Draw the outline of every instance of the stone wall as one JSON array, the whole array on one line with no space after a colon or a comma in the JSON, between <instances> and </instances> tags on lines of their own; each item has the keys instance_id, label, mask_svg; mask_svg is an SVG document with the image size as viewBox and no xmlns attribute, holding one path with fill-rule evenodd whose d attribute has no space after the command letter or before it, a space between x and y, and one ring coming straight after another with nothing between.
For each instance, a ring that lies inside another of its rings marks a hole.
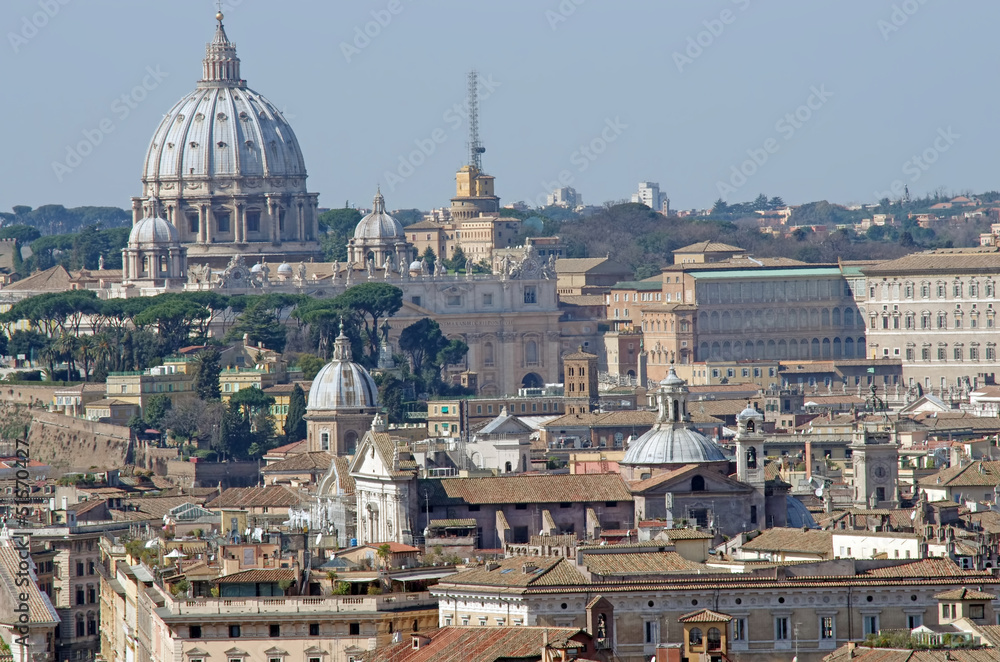
<instances>
[{"instance_id":1,"label":"stone wall","mask_svg":"<svg viewBox=\"0 0 1000 662\"><path fill-rule=\"evenodd\" d=\"M130 428L85 420L34 409L30 412L32 419L28 434L30 458L50 465L59 472L85 471L95 467L99 469L120 469L130 462L133 446Z\"/></svg>"},{"instance_id":2,"label":"stone wall","mask_svg":"<svg viewBox=\"0 0 1000 662\"><path fill-rule=\"evenodd\" d=\"M215 487L221 483L223 489L230 487L244 487L257 485L259 481L259 466L257 462L248 461L240 462L192 462L180 460L168 460L166 464L167 468L166 478L176 484L183 487Z\"/></svg>"},{"instance_id":3,"label":"stone wall","mask_svg":"<svg viewBox=\"0 0 1000 662\"><path fill-rule=\"evenodd\" d=\"M22 404L39 404L46 407L53 403L54 392L67 387L61 386L45 385L41 382L36 385L17 384L11 385L0 382L0 401Z\"/></svg>"}]
</instances>

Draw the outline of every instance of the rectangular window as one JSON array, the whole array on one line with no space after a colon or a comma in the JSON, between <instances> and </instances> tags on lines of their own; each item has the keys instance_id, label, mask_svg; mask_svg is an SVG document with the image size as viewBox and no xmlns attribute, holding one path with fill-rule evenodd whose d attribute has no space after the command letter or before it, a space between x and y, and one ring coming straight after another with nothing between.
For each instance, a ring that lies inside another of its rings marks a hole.
<instances>
[{"instance_id":1,"label":"rectangular window","mask_svg":"<svg viewBox=\"0 0 1000 662\"><path fill-rule=\"evenodd\" d=\"M878 634L879 630L879 619L877 615L867 615L863 617L864 634L865 636Z\"/></svg>"},{"instance_id":2,"label":"rectangular window","mask_svg":"<svg viewBox=\"0 0 1000 662\"><path fill-rule=\"evenodd\" d=\"M199 218L197 214L188 214L187 216L189 223L189 229L191 233L195 233L199 232L199 228L200 226L199 222Z\"/></svg>"},{"instance_id":3,"label":"rectangular window","mask_svg":"<svg viewBox=\"0 0 1000 662\"><path fill-rule=\"evenodd\" d=\"M226 233L230 231L230 214L227 212L215 212L214 214L216 221L217 231L221 233Z\"/></svg>"},{"instance_id":4,"label":"rectangular window","mask_svg":"<svg viewBox=\"0 0 1000 662\"><path fill-rule=\"evenodd\" d=\"M984 610L985 606L981 604L974 604L969 606L969 618L974 620L979 619L983 619L985 616Z\"/></svg>"},{"instance_id":5,"label":"rectangular window","mask_svg":"<svg viewBox=\"0 0 1000 662\"><path fill-rule=\"evenodd\" d=\"M942 347L939 347L937 351L937 359L942 361L946 360L946 349Z\"/></svg>"},{"instance_id":6,"label":"rectangular window","mask_svg":"<svg viewBox=\"0 0 1000 662\"><path fill-rule=\"evenodd\" d=\"M280 624L269 624L269 637L274 638L280 637Z\"/></svg>"},{"instance_id":7,"label":"rectangular window","mask_svg":"<svg viewBox=\"0 0 1000 662\"><path fill-rule=\"evenodd\" d=\"M750 505L750 524L757 524L758 519L757 506L755 505Z\"/></svg>"},{"instance_id":8,"label":"rectangular window","mask_svg":"<svg viewBox=\"0 0 1000 662\"><path fill-rule=\"evenodd\" d=\"M820 626L821 638L827 640L834 638L834 617L826 616L821 618Z\"/></svg>"},{"instance_id":9,"label":"rectangular window","mask_svg":"<svg viewBox=\"0 0 1000 662\"><path fill-rule=\"evenodd\" d=\"M775 641L787 641L789 638L789 619L786 617L777 617L775 620Z\"/></svg>"},{"instance_id":10,"label":"rectangular window","mask_svg":"<svg viewBox=\"0 0 1000 662\"><path fill-rule=\"evenodd\" d=\"M230 625L228 629L230 638L239 638L241 635L241 625Z\"/></svg>"},{"instance_id":11,"label":"rectangular window","mask_svg":"<svg viewBox=\"0 0 1000 662\"><path fill-rule=\"evenodd\" d=\"M421 306L421 297L419 296L411 296L411 303L417 306Z\"/></svg>"},{"instance_id":12,"label":"rectangular window","mask_svg":"<svg viewBox=\"0 0 1000 662\"><path fill-rule=\"evenodd\" d=\"M462 299L460 295L448 295L446 299L447 306L462 306Z\"/></svg>"},{"instance_id":13,"label":"rectangular window","mask_svg":"<svg viewBox=\"0 0 1000 662\"><path fill-rule=\"evenodd\" d=\"M484 293L482 297L483 305L486 306L493 306L493 293Z\"/></svg>"},{"instance_id":14,"label":"rectangular window","mask_svg":"<svg viewBox=\"0 0 1000 662\"><path fill-rule=\"evenodd\" d=\"M969 356L970 360L977 361L979 360L979 350L976 346L969 349Z\"/></svg>"},{"instance_id":15,"label":"rectangular window","mask_svg":"<svg viewBox=\"0 0 1000 662\"><path fill-rule=\"evenodd\" d=\"M260 211L246 211L246 225L247 231L255 233L260 231L260 218L261 214Z\"/></svg>"},{"instance_id":16,"label":"rectangular window","mask_svg":"<svg viewBox=\"0 0 1000 662\"><path fill-rule=\"evenodd\" d=\"M360 622L350 622L349 625L349 636L360 636Z\"/></svg>"},{"instance_id":17,"label":"rectangular window","mask_svg":"<svg viewBox=\"0 0 1000 662\"><path fill-rule=\"evenodd\" d=\"M310 623L309 626L309 636L319 636L320 632L320 623Z\"/></svg>"},{"instance_id":18,"label":"rectangular window","mask_svg":"<svg viewBox=\"0 0 1000 662\"><path fill-rule=\"evenodd\" d=\"M525 286L523 293L523 300L525 304L533 304L537 303L537 295L535 286Z\"/></svg>"},{"instance_id":19,"label":"rectangular window","mask_svg":"<svg viewBox=\"0 0 1000 662\"><path fill-rule=\"evenodd\" d=\"M734 641L746 641L746 619L741 618L737 618L732 621L733 632L732 636Z\"/></svg>"},{"instance_id":20,"label":"rectangular window","mask_svg":"<svg viewBox=\"0 0 1000 662\"><path fill-rule=\"evenodd\" d=\"M922 614L912 614L908 615L907 622L908 629L912 630L921 626L922 624Z\"/></svg>"},{"instance_id":21,"label":"rectangular window","mask_svg":"<svg viewBox=\"0 0 1000 662\"><path fill-rule=\"evenodd\" d=\"M645 643L653 644L658 643L658 621L645 621Z\"/></svg>"},{"instance_id":22,"label":"rectangular window","mask_svg":"<svg viewBox=\"0 0 1000 662\"><path fill-rule=\"evenodd\" d=\"M960 347L957 347L953 348L953 355L954 359L958 361L962 359L962 351Z\"/></svg>"}]
</instances>

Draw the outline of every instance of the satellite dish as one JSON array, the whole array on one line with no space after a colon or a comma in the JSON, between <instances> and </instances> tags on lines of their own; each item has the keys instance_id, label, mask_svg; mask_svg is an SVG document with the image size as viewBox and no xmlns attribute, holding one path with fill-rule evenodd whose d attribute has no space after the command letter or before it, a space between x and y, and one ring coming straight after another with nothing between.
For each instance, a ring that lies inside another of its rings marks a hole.
<instances>
[{"instance_id":1,"label":"satellite dish","mask_svg":"<svg viewBox=\"0 0 1000 662\"><path fill-rule=\"evenodd\" d=\"M913 520L914 520L916 515L916 511L915 510L910 513L910 519Z\"/></svg>"},{"instance_id":2,"label":"satellite dish","mask_svg":"<svg viewBox=\"0 0 1000 662\"><path fill-rule=\"evenodd\" d=\"M824 492L822 487L818 488L814 491L815 496L819 498L823 498Z\"/></svg>"}]
</instances>

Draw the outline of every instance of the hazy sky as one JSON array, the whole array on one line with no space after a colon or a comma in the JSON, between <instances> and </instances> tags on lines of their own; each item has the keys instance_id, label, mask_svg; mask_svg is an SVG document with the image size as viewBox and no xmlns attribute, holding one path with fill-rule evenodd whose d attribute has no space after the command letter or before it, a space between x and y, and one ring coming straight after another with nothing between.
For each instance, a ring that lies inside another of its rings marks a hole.
<instances>
[{"instance_id":1,"label":"hazy sky","mask_svg":"<svg viewBox=\"0 0 1000 662\"><path fill-rule=\"evenodd\" d=\"M659 181L675 208L705 207L722 194L732 203L763 193L797 203L823 199L840 202L873 202L893 185L908 185L914 195L938 189L983 191L998 188L996 158L999 148L997 83L999 3L994 0L497 0L486 2L443 0L224 0L226 30L237 46L247 84L283 109L298 137L320 206L368 205L379 183L390 208L446 206L454 191L454 170L467 161L467 126L455 111L466 99L466 72L474 66L491 88L480 103L484 163L503 202L538 199L562 176L590 203L626 198L641 180ZM172 104L196 87L205 45L214 31L214 0L4 0L0 5L0 78L5 82L0 210L16 204L129 205L129 197L139 193L142 164L152 133ZM95 144L79 162L67 152L86 140Z\"/></svg>"}]
</instances>

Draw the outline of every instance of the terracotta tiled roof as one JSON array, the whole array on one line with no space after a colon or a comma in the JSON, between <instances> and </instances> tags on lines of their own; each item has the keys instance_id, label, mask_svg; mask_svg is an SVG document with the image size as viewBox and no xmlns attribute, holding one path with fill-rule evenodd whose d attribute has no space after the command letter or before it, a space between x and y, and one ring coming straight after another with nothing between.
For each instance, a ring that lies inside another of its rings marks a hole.
<instances>
[{"instance_id":1,"label":"terracotta tiled roof","mask_svg":"<svg viewBox=\"0 0 1000 662\"><path fill-rule=\"evenodd\" d=\"M590 639L575 628L517 627L468 627L451 626L405 636L402 641L365 654L364 661L372 662L496 662L500 660L537 659L543 643L547 641L551 649L583 648L583 643ZM419 640L416 648L412 641L415 636Z\"/></svg>"},{"instance_id":2,"label":"terracotta tiled roof","mask_svg":"<svg viewBox=\"0 0 1000 662\"><path fill-rule=\"evenodd\" d=\"M35 624L58 624L60 619L46 594L40 591L35 581L31 581L23 586L18 582L19 564L21 560L17 549L10 543L2 543L0 547L0 600L5 600L10 606L27 601L29 622ZM26 594L27 600L22 599Z\"/></svg>"},{"instance_id":3,"label":"terracotta tiled roof","mask_svg":"<svg viewBox=\"0 0 1000 662\"><path fill-rule=\"evenodd\" d=\"M218 583L225 583L229 584L242 583L276 583L286 580L294 582L297 580L296 570L289 568L271 568L269 569L252 569L234 573L220 577L214 581Z\"/></svg>"},{"instance_id":4,"label":"terracotta tiled roof","mask_svg":"<svg viewBox=\"0 0 1000 662\"><path fill-rule=\"evenodd\" d=\"M291 455L285 459L270 463L261 469L262 474L281 472L327 471L334 456L325 451L312 451L310 452L298 453Z\"/></svg>"},{"instance_id":5,"label":"terracotta tiled roof","mask_svg":"<svg viewBox=\"0 0 1000 662\"><path fill-rule=\"evenodd\" d=\"M976 460L964 466L955 466L947 468L919 480L918 485L924 488L957 487L971 486L976 487L993 487L1000 484L1000 461L988 461Z\"/></svg>"},{"instance_id":6,"label":"terracotta tiled roof","mask_svg":"<svg viewBox=\"0 0 1000 662\"><path fill-rule=\"evenodd\" d=\"M823 659L826 662L943 662L947 660L955 662L994 662L998 659L996 648L921 650L857 647L849 648L846 644Z\"/></svg>"},{"instance_id":7,"label":"terracotta tiled roof","mask_svg":"<svg viewBox=\"0 0 1000 662\"><path fill-rule=\"evenodd\" d=\"M941 577L956 577L965 576L969 574L949 559L937 558L929 558L910 563L871 569L862 574L866 576L882 578L894 578Z\"/></svg>"},{"instance_id":8,"label":"terracotta tiled roof","mask_svg":"<svg viewBox=\"0 0 1000 662\"><path fill-rule=\"evenodd\" d=\"M702 241L675 250L672 252L686 254L712 252L745 252L745 249L719 242L707 241Z\"/></svg>"},{"instance_id":9,"label":"terracotta tiled roof","mask_svg":"<svg viewBox=\"0 0 1000 662\"><path fill-rule=\"evenodd\" d=\"M486 565L476 567L445 578L442 582L467 585L507 587L552 586L581 585L589 582L566 558L514 557L501 561L490 571Z\"/></svg>"},{"instance_id":10,"label":"terracotta tiled roof","mask_svg":"<svg viewBox=\"0 0 1000 662\"><path fill-rule=\"evenodd\" d=\"M958 601L967 600L983 600L990 601L995 600L997 596L993 594L966 588L962 588L943 592L935 595L935 599L942 600L954 600Z\"/></svg>"},{"instance_id":11,"label":"terracotta tiled roof","mask_svg":"<svg viewBox=\"0 0 1000 662\"><path fill-rule=\"evenodd\" d=\"M623 479L617 474L565 474L561 475L523 474L524 475L475 478L446 478L439 481L429 480L420 481L417 494L422 494L425 487L430 488L431 503L447 502L472 504L561 503L578 503L608 501L632 501L632 497Z\"/></svg>"},{"instance_id":12,"label":"terracotta tiled roof","mask_svg":"<svg viewBox=\"0 0 1000 662\"><path fill-rule=\"evenodd\" d=\"M605 306L605 299L603 295L564 295L559 295L559 303L564 304L582 306Z\"/></svg>"},{"instance_id":13,"label":"terracotta tiled roof","mask_svg":"<svg viewBox=\"0 0 1000 662\"><path fill-rule=\"evenodd\" d=\"M795 528L779 528L766 529L758 536L751 541L743 545L741 549L755 551L773 551L794 552L832 555L832 540L833 532L812 529L806 530Z\"/></svg>"},{"instance_id":14,"label":"terracotta tiled roof","mask_svg":"<svg viewBox=\"0 0 1000 662\"><path fill-rule=\"evenodd\" d=\"M577 545L576 535L568 534L562 535L531 535L529 544L532 546L556 546L563 547L568 546L573 547Z\"/></svg>"},{"instance_id":15,"label":"terracotta tiled roof","mask_svg":"<svg viewBox=\"0 0 1000 662\"><path fill-rule=\"evenodd\" d=\"M671 573L689 573L730 572L721 568L712 568L686 559L676 552L641 552L639 553L593 553L584 556L584 564L592 574L605 576L609 575L616 576L660 574Z\"/></svg>"},{"instance_id":16,"label":"terracotta tiled roof","mask_svg":"<svg viewBox=\"0 0 1000 662\"><path fill-rule=\"evenodd\" d=\"M292 442L275 448L268 451L267 455L272 455L287 454L299 452L305 452L306 447L306 440L299 440L301 441Z\"/></svg>"},{"instance_id":17,"label":"terracotta tiled roof","mask_svg":"<svg viewBox=\"0 0 1000 662\"><path fill-rule=\"evenodd\" d=\"M884 262L862 269L864 275L889 275L910 273L915 274L960 274L983 273L995 274L1000 268L1000 247L975 247L960 249L941 249L910 254L894 260Z\"/></svg>"},{"instance_id":18,"label":"terracotta tiled roof","mask_svg":"<svg viewBox=\"0 0 1000 662\"><path fill-rule=\"evenodd\" d=\"M430 528L473 528L478 526L478 522L473 518L460 518L456 519L434 519L430 520Z\"/></svg>"},{"instance_id":19,"label":"terracotta tiled roof","mask_svg":"<svg viewBox=\"0 0 1000 662\"><path fill-rule=\"evenodd\" d=\"M396 542L388 542L386 543L375 543L367 544L366 547L373 549L377 549L388 544L390 553L416 553L421 552L419 548Z\"/></svg>"},{"instance_id":20,"label":"terracotta tiled roof","mask_svg":"<svg viewBox=\"0 0 1000 662\"><path fill-rule=\"evenodd\" d=\"M47 270L39 272L4 287L3 291L44 292L60 292L69 290L72 279L68 271L59 264Z\"/></svg>"},{"instance_id":21,"label":"terracotta tiled roof","mask_svg":"<svg viewBox=\"0 0 1000 662\"><path fill-rule=\"evenodd\" d=\"M228 488L220 495L207 503L206 507L214 509L225 508L260 507L287 507L297 505L300 501L299 495L282 485L270 485L263 487Z\"/></svg>"},{"instance_id":22,"label":"terracotta tiled roof","mask_svg":"<svg viewBox=\"0 0 1000 662\"><path fill-rule=\"evenodd\" d=\"M678 618L678 622L683 623L710 623L727 622L731 621L733 617L725 614L707 609L703 609L698 611L686 614Z\"/></svg>"},{"instance_id":23,"label":"terracotta tiled roof","mask_svg":"<svg viewBox=\"0 0 1000 662\"><path fill-rule=\"evenodd\" d=\"M177 506L189 503L199 505L204 504L205 499L200 497L185 495L177 495L179 496L159 497L139 497L127 499L125 503L126 508L134 509L152 518L161 518L171 510ZM217 495L217 491L212 491Z\"/></svg>"}]
</instances>

